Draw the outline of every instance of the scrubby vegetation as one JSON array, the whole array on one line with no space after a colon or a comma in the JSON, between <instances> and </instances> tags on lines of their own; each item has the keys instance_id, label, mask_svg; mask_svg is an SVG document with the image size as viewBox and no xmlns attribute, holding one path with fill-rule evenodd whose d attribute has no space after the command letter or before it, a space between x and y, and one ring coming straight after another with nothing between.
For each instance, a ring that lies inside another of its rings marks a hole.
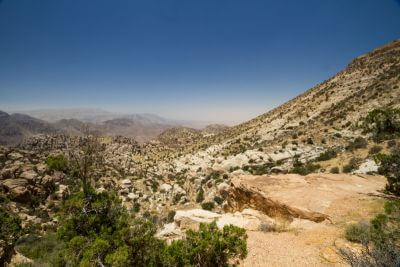
<instances>
[{"instance_id":1,"label":"scrubby vegetation","mask_svg":"<svg viewBox=\"0 0 400 267\"><path fill-rule=\"evenodd\" d=\"M320 154L316 159L316 161L326 161L336 157L337 155L337 154L336 150L332 149L328 149L328 150Z\"/></svg>"},{"instance_id":2,"label":"scrubby vegetation","mask_svg":"<svg viewBox=\"0 0 400 267\"><path fill-rule=\"evenodd\" d=\"M67 171L68 167L68 163L66 158L62 154L54 156L49 156L46 161L46 163L48 167L50 170L63 171Z\"/></svg>"},{"instance_id":3,"label":"scrubby vegetation","mask_svg":"<svg viewBox=\"0 0 400 267\"><path fill-rule=\"evenodd\" d=\"M199 203L200 203L204 201L204 191L201 187L196 196L196 202Z\"/></svg>"},{"instance_id":4,"label":"scrubby vegetation","mask_svg":"<svg viewBox=\"0 0 400 267\"><path fill-rule=\"evenodd\" d=\"M380 146L376 145L372 147L369 149L369 154L372 155L378 154L383 148Z\"/></svg>"},{"instance_id":5,"label":"scrubby vegetation","mask_svg":"<svg viewBox=\"0 0 400 267\"><path fill-rule=\"evenodd\" d=\"M294 173L302 175L306 175L314 172L321 168L319 164L315 164L312 162L310 162L302 163L297 157L293 163L293 167L290 171L290 173Z\"/></svg>"},{"instance_id":6,"label":"scrubby vegetation","mask_svg":"<svg viewBox=\"0 0 400 267\"><path fill-rule=\"evenodd\" d=\"M45 236L41 236L35 233L32 233L19 239L16 245L16 250L28 258L33 260L35 264L32 266L63 266L65 263L62 251L65 250L65 244L58 239L55 233L49 233Z\"/></svg>"},{"instance_id":7,"label":"scrubby vegetation","mask_svg":"<svg viewBox=\"0 0 400 267\"><path fill-rule=\"evenodd\" d=\"M385 204L384 212L378 215L369 222L362 222L352 225L347 228L345 236L350 241L360 243L363 247L361 251L357 252L346 249L342 249L341 252L345 260L353 266L399 266L400 262L400 249L398 246L398 242L400 239L400 201L390 201Z\"/></svg>"},{"instance_id":8,"label":"scrubby vegetation","mask_svg":"<svg viewBox=\"0 0 400 267\"><path fill-rule=\"evenodd\" d=\"M336 167L332 167L330 170L330 173L334 174L338 174L340 172L339 167L335 166Z\"/></svg>"},{"instance_id":9,"label":"scrubby vegetation","mask_svg":"<svg viewBox=\"0 0 400 267\"><path fill-rule=\"evenodd\" d=\"M201 204L202 209L211 211L212 210L213 210L215 206L213 202L205 202Z\"/></svg>"},{"instance_id":10,"label":"scrubby vegetation","mask_svg":"<svg viewBox=\"0 0 400 267\"><path fill-rule=\"evenodd\" d=\"M350 173L358 168L360 164L361 160L362 159L356 158L351 158L349 162L347 163L349 164L344 165L343 168L343 172L346 173Z\"/></svg>"},{"instance_id":11,"label":"scrubby vegetation","mask_svg":"<svg viewBox=\"0 0 400 267\"><path fill-rule=\"evenodd\" d=\"M386 190L391 193L396 194L394 195L400 196L400 148L398 147L392 150L391 154L388 155L384 154L378 154L375 159L379 162L380 166L378 170L379 173L387 178L387 182Z\"/></svg>"},{"instance_id":12,"label":"scrubby vegetation","mask_svg":"<svg viewBox=\"0 0 400 267\"><path fill-rule=\"evenodd\" d=\"M76 193L68 199L63 207L59 226L56 235L50 234L44 237L34 236L22 239L18 247L22 253L40 263L56 266L227 266L235 260L244 258L247 254L246 235L244 229L232 226L226 226L220 231L215 224L201 224L199 231L187 231L185 239L173 242L169 245L164 241L155 237L157 227L152 221L138 218L131 218L125 210L119 204L119 200L111 194L89 191L88 195L81 192Z\"/></svg>"},{"instance_id":13,"label":"scrubby vegetation","mask_svg":"<svg viewBox=\"0 0 400 267\"><path fill-rule=\"evenodd\" d=\"M400 136L400 108L388 108L386 109L375 109L370 112L365 119L363 125L365 132L373 133L373 138L377 141L381 141L391 139Z\"/></svg>"},{"instance_id":14,"label":"scrubby vegetation","mask_svg":"<svg viewBox=\"0 0 400 267\"><path fill-rule=\"evenodd\" d=\"M347 145L346 150L351 151L353 151L359 149L366 148L368 144L368 142L365 138L361 137L358 137L354 139L355 140L351 142Z\"/></svg>"},{"instance_id":15,"label":"scrubby vegetation","mask_svg":"<svg viewBox=\"0 0 400 267\"><path fill-rule=\"evenodd\" d=\"M34 260L35 264L57 266L223 266L227 266L247 256L247 237L245 230L231 225L225 226L222 230L218 229L215 223L209 224L201 224L199 231L188 231L184 239L168 244L155 236L157 229L154 217L150 213L144 214L142 219L131 215L122 207L120 199L112 192L96 192L91 184L95 175L94 166L102 161L100 147L93 138L80 152L71 151L69 156L71 160L69 165L71 178L77 180L80 187L64 201L59 213L59 224L55 233L48 232L44 237L33 234L24 237L18 244L19 251ZM1 231L0 238L14 243L20 235L14 234L20 230L19 220L0 208ZM48 159L48 164L56 169L63 165L64 157L53 157ZM207 202L202 204L204 209L214 209L214 202ZM175 214L171 211L167 218L170 222ZM199 200L205 196L199 196Z\"/></svg>"},{"instance_id":16,"label":"scrubby vegetation","mask_svg":"<svg viewBox=\"0 0 400 267\"><path fill-rule=\"evenodd\" d=\"M21 220L14 214L12 212L1 206L0 207L0 247L3 251L0 255L0 266L3 266L8 255L13 247L15 243L18 239L23 233L21 225ZM0 195L0 205L5 201Z\"/></svg>"}]
</instances>

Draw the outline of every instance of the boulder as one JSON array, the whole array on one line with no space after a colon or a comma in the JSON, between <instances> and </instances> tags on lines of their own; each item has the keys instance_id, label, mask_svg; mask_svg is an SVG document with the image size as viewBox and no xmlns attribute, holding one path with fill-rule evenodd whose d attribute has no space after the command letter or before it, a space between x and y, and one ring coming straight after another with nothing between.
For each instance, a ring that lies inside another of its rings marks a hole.
<instances>
[{"instance_id":1,"label":"boulder","mask_svg":"<svg viewBox=\"0 0 400 267\"><path fill-rule=\"evenodd\" d=\"M156 235L157 237L167 239L178 239L182 237L183 235L182 231L178 228L176 224L173 222L174 223L165 224L161 230Z\"/></svg>"},{"instance_id":2,"label":"boulder","mask_svg":"<svg viewBox=\"0 0 400 267\"><path fill-rule=\"evenodd\" d=\"M7 156L8 159L14 160L18 160L23 158L23 155L17 152L11 152L13 153L9 153Z\"/></svg>"},{"instance_id":3,"label":"boulder","mask_svg":"<svg viewBox=\"0 0 400 267\"><path fill-rule=\"evenodd\" d=\"M131 200L135 200L139 198L140 197L133 193L128 193L127 198Z\"/></svg>"},{"instance_id":4,"label":"boulder","mask_svg":"<svg viewBox=\"0 0 400 267\"><path fill-rule=\"evenodd\" d=\"M38 173L42 175L46 173L48 169L46 164L42 163L36 165L36 170L37 168Z\"/></svg>"},{"instance_id":5,"label":"boulder","mask_svg":"<svg viewBox=\"0 0 400 267\"><path fill-rule=\"evenodd\" d=\"M31 170L27 171L25 171L20 174L19 177L27 180L31 183L35 183L35 181L39 176L35 171Z\"/></svg>"},{"instance_id":6,"label":"boulder","mask_svg":"<svg viewBox=\"0 0 400 267\"><path fill-rule=\"evenodd\" d=\"M175 223L179 226L181 230L192 229L197 229L200 223L210 223L212 222L221 216L221 215L218 214L210 211L199 209L194 209L190 210L183 210L177 211L174 217L174 219Z\"/></svg>"},{"instance_id":7,"label":"boulder","mask_svg":"<svg viewBox=\"0 0 400 267\"><path fill-rule=\"evenodd\" d=\"M28 182L26 179L8 179L3 181L3 185L6 189L8 191L8 195L11 200L14 200L22 203L26 203L30 201L31 196L30 191L27 190Z\"/></svg>"},{"instance_id":8,"label":"boulder","mask_svg":"<svg viewBox=\"0 0 400 267\"><path fill-rule=\"evenodd\" d=\"M164 193L169 193L171 191L172 187L171 185L165 183L160 186L160 191Z\"/></svg>"},{"instance_id":9,"label":"boulder","mask_svg":"<svg viewBox=\"0 0 400 267\"><path fill-rule=\"evenodd\" d=\"M18 176L20 166L16 165L10 165L12 166L8 166L2 170L1 169L0 176L3 179L16 178L17 174Z\"/></svg>"},{"instance_id":10,"label":"boulder","mask_svg":"<svg viewBox=\"0 0 400 267\"><path fill-rule=\"evenodd\" d=\"M353 172L356 174L360 174L377 173L378 171L378 169L379 167L374 160L368 159L366 161L362 163L356 171Z\"/></svg>"},{"instance_id":11,"label":"boulder","mask_svg":"<svg viewBox=\"0 0 400 267\"><path fill-rule=\"evenodd\" d=\"M177 184L175 184L173 188L173 191L175 195L179 194L184 195L186 194L186 191Z\"/></svg>"}]
</instances>

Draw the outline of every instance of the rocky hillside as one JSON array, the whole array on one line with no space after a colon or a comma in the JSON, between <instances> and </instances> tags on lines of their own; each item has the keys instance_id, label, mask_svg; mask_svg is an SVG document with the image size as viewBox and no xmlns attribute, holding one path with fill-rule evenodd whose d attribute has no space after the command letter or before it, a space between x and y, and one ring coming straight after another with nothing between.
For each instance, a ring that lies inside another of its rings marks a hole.
<instances>
[{"instance_id":1,"label":"rocky hillside","mask_svg":"<svg viewBox=\"0 0 400 267\"><path fill-rule=\"evenodd\" d=\"M371 52L354 59L343 71L284 104L252 120L232 128L214 136L199 139L192 145L185 148L186 154L175 162L183 168L198 169L197 165L218 169L241 168L250 161L255 163L264 164L292 158L296 155L303 161L312 160L324 151L330 148L344 149L351 142L361 135L360 127L363 118L374 108L386 107L398 107L400 103L400 41L395 41Z\"/></svg>"},{"instance_id":2,"label":"rocky hillside","mask_svg":"<svg viewBox=\"0 0 400 267\"><path fill-rule=\"evenodd\" d=\"M27 115L19 114L9 114L5 112L0 111L0 144L5 145L14 145L19 143L25 138L32 136L36 134L47 134L56 133L60 131L51 124L41 120L31 117Z\"/></svg>"}]
</instances>

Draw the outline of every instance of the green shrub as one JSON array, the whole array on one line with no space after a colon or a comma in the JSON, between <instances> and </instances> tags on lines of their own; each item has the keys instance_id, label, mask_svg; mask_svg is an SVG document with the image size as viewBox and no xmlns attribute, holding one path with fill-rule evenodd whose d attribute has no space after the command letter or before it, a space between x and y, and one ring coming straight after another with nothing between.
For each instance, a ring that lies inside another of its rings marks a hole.
<instances>
[{"instance_id":1,"label":"green shrub","mask_svg":"<svg viewBox=\"0 0 400 267\"><path fill-rule=\"evenodd\" d=\"M220 178L221 174L220 172L214 171L210 173L206 178L208 180L212 179L216 179Z\"/></svg>"},{"instance_id":2,"label":"green shrub","mask_svg":"<svg viewBox=\"0 0 400 267\"><path fill-rule=\"evenodd\" d=\"M362 249L356 252L346 249L341 249L340 251L346 261L352 266L399 266L400 260L400 249L398 246L400 235L399 231L400 227L400 203L398 200L385 203L384 213L378 214L375 218L371 220L369 224L361 223L349 226L346 232L346 237L349 241L361 243L362 245Z\"/></svg>"},{"instance_id":3,"label":"green shrub","mask_svg":"<svg viewBox=\"0 0 400 267\"><path fill-rule=\"evenodd\" d=\"M392 150L391 154L387 155L383 154L377 154L376 159L380 165L378 170L379 174L384 175L387 179L386 190L400 197L400 147Z\"/></svg>"},{"instance_id":4,"label":"green shrub","mask_svg":"<svg viewBox=\"0 0 400 267\"><path fill-rule=\"evenodd\" d=\"M231 225L225 227L221 230L219 230L215 222L210 224L200 224L199 231L188 230L186 233L186 237L182 240L173 241L170 246L167 247L164 260L164 266L192 266L213 267L218 266L222 267L227 266L231 266L231 264L236 262L240 259L244 259L247 255L247 247L246 243L247 237L245 230Z\"/></svg>"},{"instance_id":5,"label":"green shrub","mask_svg":"<svg viewBox=\"0 0 400 267\"><path fill-rule=\"evenodd\" d=\"M340 133L336 133L335 132L334 137L339 138L343 137L342 136Z\"/></svg>"},{"instance_id":6,"label":"green shrub","mask_svg":"<svg viewBox=\"0 0 400 267\"><path fill-rule=\"evenodd\" d=\"M50 263L51 266L63 266L65 263L64 257L65 243L58 240L56 234L52 233L49 233L43 236L39 236L34 234L27 235L19 239L16 245L16 249L23 255L35 261L35 263L41 265L45 265L45 263Z\"/></svg>"},{"instance_id":7,"label":"green shrub","mask_svg":"<svg viewBox=\"0 0 400 267\"><path fill-rule=\"evenodd\" d=\"M377 141L380 141L394 138L400 136L400 108L389 108L385 109L375 109L370 112L364 120L363 127L365 132L369 132L373 134L373 138Z\"/></svg>"},{"instance_id":8,"label":"green shrub","mask_svg":"<svg viewBox=\"0 0 400 267\"><path fill-rule=\"evenodd\" d=\"M12 249L15 243L18 239L23 233L23 230L21 226L21 221L18 216L14 215L11 211L1 206L0 207L0 239L5 243L2 243L0 249L2 249L3 254L0 254L0 267L4 264L6 259L2 257L8 255ZM4 200L0 199L0 203L1 205Z\"/></svg>"},{"instance_id":9,"label":"green shrub","mask_svg":"<svg viewBox=\"0 0 400 267\"><path fill-rule=\"evenodd\" d=\"M176 211L172 210L171 212L170 210L167 216L167 222L170 223L174 221L174 218L176 214Z\"/></svg>"},{"instance_id":10,"label":"green shrub","mask_svg":"<svg viewBox=\"0 0 400 267\"><path fill-rule=\"evenodd\" d=\"M296 173L302 175L306 175L314 172L321 168L319 164L315 164L311 162L309 162L303 163L296 158L294 162L293 163L293 167L290 171L290 173Z\"/></svg>"},{"instance_id":11,"label":"green shrub","mask_svg":"<svg viewBox=\"0 0 400 267\"><path fill-rule=\"evenodd\" d=\"M336 157L337 156L337 152L333 149L328 149L328 150L320 154L316 159L316 161L326 161Z\"/></svg>"},{"instance_id":12,"label":"green shrub","mask_svg":"<svg viewBox=\"0 0 400 267\"><path fill-rule=\"evenodd\" d=\"M200 188L200 189L197 194L196 198L196 202L199 203L203 202L204 200L204 192L203 188Z\"/></svg>"},{"instance_id":13,"label":"green shrub","mask_svg":"<svg viewBox=\"0 0 400 267\"><path fill-rule=\"evenodd\" d=\"M205 202L201 204L202 209L211 211L212 210L213 210L215 206L213 202Z\"/></svg>"},{"instance_id":14,"label":"green shrub","mask_svg":"<svg viewBox=\"0 0 400 267\"><path fill-rule=\"evenodd\" d=\"M339 167L335 166L337 167L333 167L330 169L330 173L334 174L338 174L340 172Z\"/></svg>"},{"instance_id":15,"label":"green shrub","mask_svg":"<svg viewBox=\"0 0 400 267\"><path fill-rule=\"evenodd\" d=\"M171 245L155 237L157 229L155 224L149 220L131 218L121 206L117 197L107 193L99 193L89 190L86 194L79 192L72 195L63 205L60 216L60 225L56 235L49 235L42 237L27 237L18 245L23 254L34 259L36 264L56 266L211 266L227 266L236 260L244 258L247 254L246 235L244 229L232 226L225 226L222 230L218 229L215 223L209 225L201 224L198 232L189 230L183 240L173 241ZM173 212L168 217L172 218Z\"/></svg>"},{"instance_id":16,"label":"green shrub","mask_svg":"<svg viewBox=\"0 0 400 267\"><path fill-rule=\"evenodd\" d=\"M387 143L387 147L391 149L392 148L394 148L397 144L396 140L389 140Z\"/></svg>"},{"instance_id":17,"label":"green shrub","mask_svg":"<svg viewBox=\"0 0 400 267\"><path fill-rule=\"evenodd\" d=\"M60 154L60 155L53 156L49 156L46 160L46 163L48 167L50 170L63 171L67 171L68 167L68 163L66 157L65 159L64 155Z\"/></svg>"},{"instance_id":18,"label":"green shrub","mask_svg":"<svg viewBox=\"0 0 400 267\"><path fill-rule=\"evenodd\" d=\"M376 145L372 147L371 147L369 151L369 154L372 155L378 154L382 149L382 147L377 145Z\"/></svg>"},{"instance_id":19,"label":"green shrub","mask_svg":"<svg viewBox=\"0 0 400 267\"><path fill-rule=\"evenodd\" d=\"M349 162L349 163L344 166L343 167L343 172L345 173L349 173L355 170L359 167L361 160L361 159L356 158L352 158Z\"/></svg>"},{"instance_id":20,"label":"green shrub","mask_svg":"<svg viewBox=\"0 0 400 267\"><path fill-rule=\"evenodd\" d=\"M357 137L354 141L350 142L346 148L346 150L351 151L358 150L356 149L366 148L368 144L367 140L365 138L361 137Z\"/></svg>"},{"instance_id":21,"label":"green shrub","mask_svg":"<svg viewBox=\"0 0 400 267\"><path fill-rule=\"evenodd\" d=\"M215 202L219 205L221 205L223 203L224 199L223 198L219 196L215 196L214 199Z\"/></svg>"},{"instance_id":22,"label":"green shrub","mask_svg":"<svg viewBox=\"0 0 400 267\"><path fill-rule=\"evenodd\" d=\"M358 224L353 224L349 226L346 230L345 235L346 239L352 242L362 243L362 242L368 238L369 232L369 225L365 223L356 223Z\"/></svg>"}]
</instances>

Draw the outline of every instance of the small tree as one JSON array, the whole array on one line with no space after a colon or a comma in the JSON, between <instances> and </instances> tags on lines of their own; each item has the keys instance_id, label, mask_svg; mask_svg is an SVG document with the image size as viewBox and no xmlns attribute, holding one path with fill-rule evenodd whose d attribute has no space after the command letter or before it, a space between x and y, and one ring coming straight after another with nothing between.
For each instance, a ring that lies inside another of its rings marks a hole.
<instances>
[{"instance_id":1,"label":"small tree","mask_svg":"<svg viewBox=\"0 0 400 267\"><path fill-rule=\"evenodd\" d=\"M400 197L400 148L395 148L390 155L380 154L376 155L376 159L380 164L380 168L379 166L378 172L386 177L388 182L386 186L386 190Z\"/></svg>"},{"instance_id":2,"label":"small tree","mask_svg":"<svg viewBox=\"0 0 400 267\"><path fill-rule=\"evenodd\" d=\"M102 169L104 160L103 151L104 149L100 142L98 137L94 135L90 135L88 130L87 133L84 137L80 138L78 142L68 147L69 167L72 177L80 181L84 193L88 194L93 181L96 177L96 169Z\"/></svg>"}]
</instances>

